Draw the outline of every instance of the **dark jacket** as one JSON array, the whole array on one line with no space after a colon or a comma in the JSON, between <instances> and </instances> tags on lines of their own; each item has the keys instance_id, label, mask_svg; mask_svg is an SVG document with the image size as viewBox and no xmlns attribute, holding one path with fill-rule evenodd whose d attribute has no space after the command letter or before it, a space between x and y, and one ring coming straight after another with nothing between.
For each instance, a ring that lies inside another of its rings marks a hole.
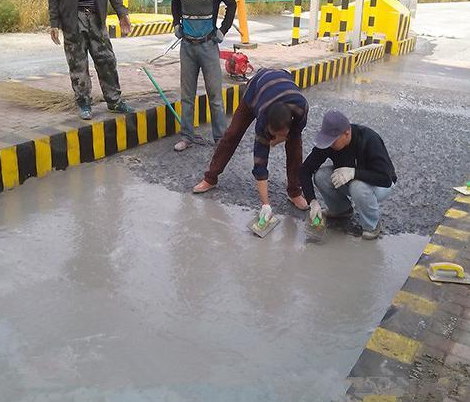
<instances>
[{"instance_id":1,"label":"dark jacket","mask_svg":"<svg viewBox=\"0 0 470 402\"><path fill-rule=\"evenodd\" d=\"M332 160L334 169L342 167L355 167L355 175L354 179L359 180L374 186L387 188L397 181L397 178L394 167L384 143L381 137L374 131L368 127L351 124L352 137L350 145L339 151L336 151L331 148L321 149L314 147L310 154L303 163L300 174L301 185L306 199L309 203L315 196L312 180L312 176L317 172L320 167L328 158Z\"/></svg>"},{"instance_id":2,"label":"dark jacket","mask_svg":"<svg viewBox=\"0 0 470 402\"><path fill-rule=\"evenodd\" d=\"M74 33L78 32L78 0L49 0L49 7L50 25L54 28L60 28L67 33ZM108 0L95 0L102 25L104 25L106 21ZM122 0L110 0L112 6L119 17L126 15L128 11L126 7L124 7Z\"/></svg>"},{"instance_id":3,"label":"dark jacket","mask_svg":"<svg viewBox=\"0 0 470 402\"><path fill-rule=\"evenodd\" d=\"M213 24L216 27L217 20L220 3L223 1L227 6L226 12L220 28L221 32L225 35L231 27L233 22L236 11L236 0L213 0L213 3L210 12L212 14ZM175 26L182 23L183 13L183 8L182 0L172 0L171 4L173 20L173 25ZM207 1L207 0L190 0L189 2L184 1L188 8L185 13L193 15L197 15L197 11L199 8L204 11ZM200 2L200 5L197 3Z\"/></svg>"}]
</instances>

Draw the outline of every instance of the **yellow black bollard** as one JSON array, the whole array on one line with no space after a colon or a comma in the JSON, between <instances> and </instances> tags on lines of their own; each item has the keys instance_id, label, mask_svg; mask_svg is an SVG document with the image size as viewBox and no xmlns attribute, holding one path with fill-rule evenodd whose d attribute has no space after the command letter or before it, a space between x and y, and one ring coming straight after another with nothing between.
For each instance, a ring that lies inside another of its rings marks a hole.
<instances>
[{"instance_id":1,"label":"yellow black bollard","mask_svg":"<svg viewBox=\"0 0 470 402\"><path fill-rule=\"evenodd\" d=\"M375 30L375 27L377 15L377 0L370 0L370 11L369 15L367 31L366 44L372 44Z\"/></svg>"},{"instance_id":2,"label":"yellow black bollard","mask_svg":"<svg viewBox=\"0 0 470 402\"><path fill-rule=\"evenodd\" d=\"M300 19L302 10L301 7L301 0L295 0L294 5L294 16L293 20L292 41L292 45L296 45L299 44L300 30Z\"/></svg>"},{"instance_id":3,"label":"yellow black bollard","mask_svg":"<svg viewBox=\"0 0 470 402\"><path fill-rule=\"evenodd\" d=\"M338 51L341 52L345 52L346 50L346 40L348 24L348 14L349 0L342 0L341 6L340 19L339 32L338 47Z\"/></svg>"},{"instance_id":4,"label":"yellow black bollard","mask_svg":"<svg viewBox=\"0 0 470 402\"><path fill-rule=\"evenodd\" d=\"M325 16L325 30L323 36L325 37L329 37L333 35L331 35L332 29L332 25L333 15L332 10L334 6L333 5L333 0L328 0L327 3L326 11Z\"/></svg>"}]
</instances>

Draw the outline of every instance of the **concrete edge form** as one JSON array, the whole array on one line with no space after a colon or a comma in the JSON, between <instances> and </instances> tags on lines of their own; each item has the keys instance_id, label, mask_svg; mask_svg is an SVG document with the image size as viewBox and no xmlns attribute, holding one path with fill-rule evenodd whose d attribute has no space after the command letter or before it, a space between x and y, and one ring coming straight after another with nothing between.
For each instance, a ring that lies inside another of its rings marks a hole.
<instances>
[{"instance_id":1,"label":"concrete edge form","mask_svg":"<svg viewBox=\"0 0 470 402\"><path fill-rule=\"evenodd\" d=\"M382 320L371 336L358 360L347 378L352 383L347 393L347 401L382 402L404 402L418 400L430 400L463 401L470 401L470 386L467 375L460 375L464 369L467 374L470 367L470 288L465 285L431 282L426 269L432 263L445 261L456 263L468 268L470 259L470 197L460 195L455 198L402 288L396 295ZM425 398L427 394L432 399L412 399L418 396Z\"/></svg>"},{"instance_id":2,"label":"concrete edge form","mask_svg":"<svg viewBox=\"0 0 470 402\"><path fill-rule=\"evenodd\" d=\"M0 150L0 191L17 187L30 177L43 177L53 170L62 170L86 162L91 162L117 153L179 132L180 126L167 106L163 105L102 121L97 121L83 127L66 131L62 131ZM319 60L310 66L289 69L298 87L304 89L355 71L357 67L383 58L385 52L383 44L372 44L343 54L338 54ZM223 88L224 105L227 115L233 114L237 107L244 88L244 84ZM210 122L210 112L207 94L196 95L195 110L195 126ZM177 113L181 115L181 100L172 104Z\"/></svg>"}]
</instances>

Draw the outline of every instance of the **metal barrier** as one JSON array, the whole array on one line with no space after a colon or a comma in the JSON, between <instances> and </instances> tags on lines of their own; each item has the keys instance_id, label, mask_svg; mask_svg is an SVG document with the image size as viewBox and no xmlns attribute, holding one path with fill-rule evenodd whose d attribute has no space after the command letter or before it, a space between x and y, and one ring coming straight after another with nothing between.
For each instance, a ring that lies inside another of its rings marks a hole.
<instances>
[{"instance_id":1,"label":"metal barrier","mask_svg":"<svg viewBox=\"0 0 470 402\"><path fill-rule=\"evenodd\" d=\"M338 51L341 52L345 52L346 50L346 45L348 22L348 16L349 0L342 0L341 6L340 19L339 30Z\"/></svg>"}]
</instances>

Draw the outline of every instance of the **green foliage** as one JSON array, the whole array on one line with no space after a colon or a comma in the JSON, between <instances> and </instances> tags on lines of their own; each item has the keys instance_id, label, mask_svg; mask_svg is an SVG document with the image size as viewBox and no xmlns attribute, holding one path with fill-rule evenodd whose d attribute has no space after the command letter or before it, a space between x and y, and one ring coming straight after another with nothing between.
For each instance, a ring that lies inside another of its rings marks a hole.
<instances>
[{"instance_id":1,"label":"green foliage","mask_svg":"<svg viewBox=\"0 0 470 402\"><path fill-rule=\"evenodd\" d=\"M0 33L9 32L13 32L18 30L20 18L20 15L18 10L14 4L8 0L0 0Z\"/></svg>"}]
</instances>

